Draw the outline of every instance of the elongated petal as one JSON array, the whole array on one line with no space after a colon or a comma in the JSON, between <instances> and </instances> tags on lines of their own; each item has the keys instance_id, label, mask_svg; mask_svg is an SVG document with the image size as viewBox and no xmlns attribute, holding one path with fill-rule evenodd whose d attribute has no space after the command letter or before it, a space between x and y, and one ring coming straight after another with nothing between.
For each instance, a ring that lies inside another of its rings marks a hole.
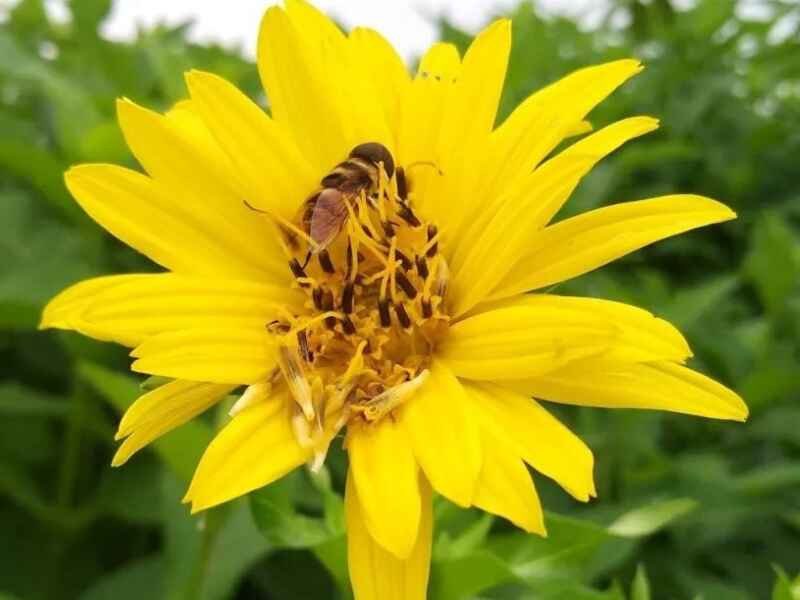
<instances>
[{"instance_id":1,"label":"elongated petal","mask_svg":"<svg viewBox=\"0 0 800 600\"><path fill-rule=\"evenodd\" d=\"M240 252L240 241L233 242L231 232L220 227L220 214L206 206L198 206L199 198L192 201L183 196L172 194L166 187L139 173L113 165L89 164L71 168L65 175L67 187L85 211L96 221L113 235L167 269L184 274L208 275L289 283L289 273L283 258L278 268L276 256L271 250L260 259ZM264 239L274 234L262 221L259 236ZM234 235L241 241L244 232L239 231Z\"/></svg>"},{"instance_id":2,"label":"elongated petal","mask_svg":"<svg viewBox=\"0 0 800 600\"><path fill-rule=\"evenodd\" d=\"M401 101L410 82L410 76L401 58L393 47L380 33L368 28L356 27L349 33L348 44L355 69L373 83L375 93L384 112L385 118L391 132L395 136L399 126Z\"/></svg>"},{"instance_id":3,"label":"elongated petal","mask_svg":"<svg viewBox=\"0 0 800 600\"><path fill-rule=\"evenodd\" d=\"M569 362L608 351L613 347L618 331L615 325L584 311L577 311L570 307L550 306L534 307L522 304L502 307L471 316L453 325L446 338L437 349L437 354L457 376L468 379L483 380L517 377L529 377L551 371Z\"/></svg>"},{"instance_id":4,"label":"elongated petal","mask_svg":"<svg viewBox=\"0 0 800 600\"><path fill-rule=\"evenodd\" d=\"M553 294L529 294L494 303L491 307L494 310L521 308L532 310L557 310L565 313L570 312L597 321L615 329L614 341L609 351L603 355L606 360L617 358L631 361L666 360L682 361L692 356L692 352L686 340L677 328L665 320L658 318L647 310L624 303L595 298L564 296Z\"/></svg>"},{"instance_id":5,"label":"elongated petal","mask_svg":"<svg viewBox=\"0 0 800 600\"><path fill-rule=\"evenodd\" d=\"M408 557L402 560L387 551L373 539L366 524L366 514L358 496L352 472L347 477L345 498L348 542L348 564L355 600L425 600L430 566L433 521L430 485L423 478L420 482L421 510L417 538L413 549Z\"/></svg>"},{"instance_id":6,"label":"elongated petal","mask_svg":"<svg viewBox=\"0 0 800 600\"><path fill-rule=\"evenodd\" d=\"M435 160L444 176L433 176L423 204L435 215L436 223L447 223L448 234L453 241L460 239L462 229L471 224L475 215L484 209L485 198L474 193L474 189L483 174L489 137L495 122L498 104L504 81L511 42L511 22L507 19L500 19L489 26L477 36L466 52L459 75L447 100L442 122L440 138ZM446 198L459 201L441 201Z\"/></svg>"},{"instance_id":7,"label":"elongated petal","mask_svg":"<svg viewBox=\"0 0 800 600\"><path fill-rule=\"evenodd\" d=\"M420 499L418 467L405 432L389 418L373 424L361 426L350 426L348 433L347 447L350 460L350 470L358 492L364 521L371 536L375 541L399 559L407 559L415 547L420 519Z\"/></svg>"},{"instance_id":8,"label":"elongated petal","mask_svg":"<svg viewBox=\"0 0 800 600\"><path fill-rule=\"evenodd\" d=\"M353 59L346 38L328 18L308 3L293 1L288 3L286 12L278 7L269 8L263 19L259 39L258 62L259 70L270 101L273 118L289 130L316 172L325 173L345 157L355 145L368 140L383 143L393 151L393 140L381 104L375 101L374 83Z\"/></svg>"},{"instance_id":9,"label":"elongated petal","mask_svg":"<svg viewBox=\"0 0 800 600\"><path fill-rule=\"evenodd\" d=\"M408 171L408 177L415 205L421 213L434 222L441 222L445 203L437 202L436 192L447 184L438 180L449 177L436 166L439 161L439 141L441 137L442 121L454 94L453 90L461 69L461 61L457 50L452 44L438 43L432 46L422 58L415 78L407 87L401 105L396 158L399 164L408 166L417 163L417 167ZM427 166L418 164L428 162Z\"/></svg>"},{"instance_id":10,"label":"elongated petal","mask_svg":"<svg viewBox=\"0 0 800 600\"><path fill-rule=\"evenodd\" d=\"M531 240L527 252L491 294L489 298L503 298L526 291L545 287L577 276L604 265L628 253L665 238L706 225L725 221L735 218L735 213L719 202L696 195L673 195L651 199L618 204L591 211L547 227Z\"/></svg>"},{"instance_id":11,"label":"elongated petal","mask_svg":"<svg viewBox=\"0 0 800 600\"><path fill-rule=\"evenodd\" d=\"M631 77L642 70L641 64L635 60L626 59L589 67L579 70L540 90L520 104L493 134L489 154L494 159L487 168L487 178L481 191L488 189L499 190L514 183L518 177L525 176L567 136L573 133L577 124L598 104Z\"/></svg>"},{"instance_id":12,"label":"elongated petal","mask_svg":"<svg viewBox=\"0 0 800 600\"><path fill-rule=\"evenodd\" d=\"M120 423L116 439L127 438L120 447L113 458L112 466L121 466L136 452L151 442L203 412L230 393L236 386L201 383L176 380L163 385L137 399L127 410Z\"/></svg>"},{"instance_id":13,"label":"elongated petal","mask_svg":"<svg viewBox=\"0 0 800 600\"><path fill-rule=\"evenodd\" d=\"M363 67L363 62L353 53L346 37L333 20L306 0L287 0L286 11L299 36L311 62L318 66L314 73L323 82L339 108L346 135L347 144L343 150L348 151L354 146L367 140L383 143L393 151L393 137L389 131L388 124L381 106L376 100L378 94L377 83Z\"/></svg>"},{"instance_id":14,"label":"elongated petal","mask_svg":"<svg viewBox=\"0 0 800 600\"><path fill-rule=\"evenodd\" d=\"M466 388L475 408L481 416L482 426L492 435L508 442L523 460L536 470L556 481L577 500L586 501L595 494L593 475L593 458L591 450L574 434L535 401L521 394L494 384L469 384Z\"/></svg>"},{"instance_id":15,"label":"elongated petal","mask_svg":"<svg viewBox=\"0 0 800 600\"><path fill-rule=\"evenodd\" d=\"M399 423L407 432L418 462L434 489L457 504L467 507L471 504L481 467L480 435L476 416L470 411L462 385L445 365L435 360L431 367L431 374L419 391L399 409Z\"/></svg>"},{"instance_id":16,"label":"elongated petal","mask_svg":"<svg viewBox=\"0 0 800 600\"><path fill-rule=\"evenodd\" d=\"M420 161L437 161L438 143L445 104L449 98L461 68L461 61L457 50L452 44L436 43L422 57L416 77L406 89L406 96L402 99L398 140L397 155L398 164L408 164ZM419 171L416 175L419 180L430 174Z\"/></svg>"},{"instance_id":17,"label":"elongated petal","mask_svg":"<svg viewBox=\"0 0 800 600\"><path fill-rule=\"evenodd\" d=\"M43 319L43 325L76 330L98 339L113 341L130 346L141 344L148 337L169 331L202 327L262 328L277 315L278 307L302 305L302 296L294 289L240 280L222 280L165 273L107 277L78 284L62 293L49 304Z\"/></svg>"},{"instance_id":18,"label":"elongated petal","mask_svg":"<svg viewBox=\"0 0 800 600\"><path fill-rule=\"evenodd\" d=\"M87 303L107 289L135 281L140 278L149 276L145 274L129 274L105 276L88 279L77 283L63 290L48 303L43 311L40 328L74 329L73 316L83 310Z\"/></svg>"},{"instance_id":19,"label":"elongated petal","mask_svg":"<svg viewBox=\"0 0 800 600\"><path fill-rule=\"evenodd\" d=\"M272 7L266 12L262 21L258 44L258 65L262 80L267 92L273 118L288 128L299 145L304 155L308 157L313 167L323 173L343 158L341 154L346 143L345 129L336 101L328 92L324 84L326 77L321 74L322 67L318 60L312 63L309 48L304 45L287 14L280 7Z\"/></svg>"},{"instance_id":20,"label":"elongated petal","mask_svg":"<svg viewBox=\"0 0 800 600\"><path fill-rule=\"evenodd\" d=\"M528 251L532 234L538 231L557 213L585 175L603 158L632 138L654 130L659 123L650 117L635 117L615 123L585 138L546 162L508 191L507 195L497 196L495 204L482 202L483 209L472 220L472 224L459 234L458 245L451 260L454 292L458 300L453 313L460 314L478 303L506 276L520 256L524 256Z\"/></svg>"},{"instance_id":21,"label":"elongated petal","mask_svg":"<svg viewBox=\"0 0 800 600\"><path fill-rule=\"evenodd\" d=\"M199 117L191 110L181 109L165 117L127 100L119 100L118 105L118 118L127 143L142 166L164 189L172 203L183 204L183 211L195 216L195 220L203 219L211 225L214 237L224 241L241 258L261 267L264 271L282 275L285 271L285 258L275 235L262 216L255 213L246 206L243 190L238 185L229 161Z\"/></svg>"},{"instance_id":22,"label":"elongated petal","mask_svg":"<svg viewBox=\"0 0 800 600\"><path fill-rule=\"evenodd\" d=\"M252 384L263 381L275 366L274 341L265 328L227 329L200 328L168 332L149 338L130 354L138 359L132 365L132 370L153 375L213 383Z\"/></svg>"},{"instance_id":23,"label":"elongated petal","mask_svg":"<svg viewBox=\"0 0 800 600\"><path fill-rule=\"evenodd\" d=\"M203 510L240 496L275 481L308 460L311 452L299 446L290 424L289 410L290 402L285 394L279 394L267 401L259 402L237 414L211 442L200 461L184 501L192 503L192 513Z\"/></svg>"},{"instance_id":24,"label":"elongated petal","mask_svg":"<svg viewBox=\"0 0 800 600\"><path fill-rule=\"evenodd\" d=\"M266 115L264 111L233 85L216 75L192 70L186 76L187 84L198 112L228 157L246 192L249 203L287 218L292 218L303 200L318 186L319 177L301 155L294 140L290 139L288 133Z\"/></svg>"},{"instance_id":25,"label":"elongated petal","mask_svg":"<svg viewBox=\"0 0 800 600\"><path fill-rule=\"evenodd\" d=\"M475 506L505 518L526 531L546 535L542 508L531 477L517 450L503 438L485 430L482 435L483 439L483 463L474 501Z\"/></svg>"},{"instance_id":26,"label":"elongated petal","mask_svg":"<svg viewBox=\"0 0 800 600\"><path fill-rule=\"evenodd\" d=\"M452 97L443 121L439 149L439 158L443 170L448 171L455 167L459 157L464 153L464 145L478 140L482 141L491 131L494 125L498 106L504 82L511 43L511 22L507 19L499 19L477 35L465 54L460 74L452 90Z\"/></svg>"},{"instance_id":27,"label":"elongated petal","mask_svg":"<svg viewBox=\"0 0 800 600\"><path fill-rule=\"evenodd\" d=\"M656 409L720 419L745 420L748 415L748 408L736 393L711 379L686 367L670 362L630 364L590 360L567 366L547 375L524 381L508 382L513 388L545 400L592 407Z\"/></svg>"}]
</instances>

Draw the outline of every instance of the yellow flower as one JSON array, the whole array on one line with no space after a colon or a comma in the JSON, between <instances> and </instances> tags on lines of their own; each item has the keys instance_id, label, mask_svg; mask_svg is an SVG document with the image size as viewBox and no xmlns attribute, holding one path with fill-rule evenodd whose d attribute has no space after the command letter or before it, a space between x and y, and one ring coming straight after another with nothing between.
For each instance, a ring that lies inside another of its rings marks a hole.
<instances>
[{"instance_id":1,"label":"yellow flower","mask_svg":"<svg viewBox=\"0 0 800 600\"><path fill-rule=\"evenodd\" d=\"M246 385L231 419L206 450L185 498L197 512L262 487L305 463L319 469L332 440L343 433L350 463L346 494L350 573L358 599L419 599L425 596L432 534L431 495L433 490L459 505L481 507L535 533L544 534L542 511L526 463L583 502L595 495L591 450L530 397L576 405L661 409L715 418L745 420L748 409L735 393L683 365L692 352L675 327L641 309L610 301L534 292L596 268L659 239L736 216L722 204L694 195L675 195L613 205L548 225L592 165L627 141L657 128L655 118L635 117L613 123L552 154L563 140L592 130L584 120L591 109L642 68L634 59L584 68L530 96L497 129L494 125L510 47L510 22L498 20L479 35L462 59L451 44L434 44L412 78L391 46L374 31L358 28L347 35L303 0L287 0L286 7L268 9L261 26L258 65L270 102L270 116L220 76L194 71L186 76L190 97L163 116L121 99L118 118L128 144L147 175L113 165L81 165L66 173L67 186L86 212L110 232L166 269L165 273L106 276L79 283L60 294L46 307L41 326L69 329L132 347L134 371L171 378L170 382L142 396L123 417L117 437L125 439L112 463L119 466L145 445Z\"/></svg>"}]
</instances>

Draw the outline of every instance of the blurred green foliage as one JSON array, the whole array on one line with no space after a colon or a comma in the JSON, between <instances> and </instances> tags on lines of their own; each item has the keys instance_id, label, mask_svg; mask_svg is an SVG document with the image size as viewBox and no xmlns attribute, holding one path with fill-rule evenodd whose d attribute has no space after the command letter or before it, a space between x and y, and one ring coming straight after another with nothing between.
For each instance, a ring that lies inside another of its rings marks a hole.
<instances>
[{"instance_id":1,"label":"blurred green foliage","mask_svg":"<svg viewBox=\"0 0 800 600\"><path fill-rule=\"evenodd\" d=\"M661 130L616 153L588 177L566 209L570 214L604 204L679 191L701 193L727 202L741 215L737 221L666 241L558 290L629 301L667 317L684 330L696 352L694 365L740 391L753 410L746 426L657 413L559 408L555 411L587 440L596 453L599 501L580 506L542 478L536 479L549 513L547 539L524 535L499 520L437 500L432 600L648 600L653 599L798 600L800 592L800 454L800 8L795 1L762 1L756 19L733 0L698 0L691 10L675 10L667 0L619 0L598 26L587 29L566 18L546 18L525 2L513 12L515 41L502 111L504 115L531 91L576 68L620 57L639 56L649 68L591 115L596 127L625 116L647 113L662 118ZM115 122L114 99L122 95L163 110L185 96L182 71L195 67L221 73L257 98L260 93L255 68L230 51L187 43L185 27L142 30L133 43L110 43L97 34L111 0L72 0L67 22L49 21L40 0L21 0L0 28L0 599L103 599L348 598L341 492L345 466L342 451L333 452L328 470L313 478L301 471L240 501L196 518L179 501L194 464L220 416L192 423L171 434L122 469L110 469L115 419L141 390L129 374L124 350L64 333L35 331L43 302L66 285L92 275L153 269L145 260L110 238L84 216L67 194L60 177L67 166L88 160L132 164ZM464 49L470 36L442 20L441 35Z\"/></svg>"}]
</instances>

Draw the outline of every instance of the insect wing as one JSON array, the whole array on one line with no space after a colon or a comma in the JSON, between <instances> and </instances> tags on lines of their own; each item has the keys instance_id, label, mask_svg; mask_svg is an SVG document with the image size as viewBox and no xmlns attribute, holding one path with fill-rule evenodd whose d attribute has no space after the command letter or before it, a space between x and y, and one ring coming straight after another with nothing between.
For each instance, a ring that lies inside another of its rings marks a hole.
<instances>
[{"instance_id":1,"label":"insect wing","mask_svg":"<svg viewBox=\"0 0 800 600\"><path fill-rule=\"evenodd\" d=\"M320 193L314 206L310 226L310 236L317 245L317 251L324 249L336 238L348 216L348 212L344 195L336 189L328 188Z\"/></svg>"}]
</instances>

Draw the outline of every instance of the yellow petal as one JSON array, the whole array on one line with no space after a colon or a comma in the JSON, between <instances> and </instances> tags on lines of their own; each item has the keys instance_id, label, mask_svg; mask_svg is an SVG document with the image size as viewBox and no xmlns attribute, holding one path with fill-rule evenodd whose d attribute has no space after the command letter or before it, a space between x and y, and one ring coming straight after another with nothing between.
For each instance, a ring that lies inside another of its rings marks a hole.
<instances>
[{"instance_id":1,"label":"yellow petal","mask_svg":"<svg viewBox=\"0 0 800 600\"><path fill-rule=\"evenodd\" d=\"M288 13L277 7L269 8L263 19L259 38L258 65L269 99L273 118L289 130L316 173L324 174L347 155L356 144L367 141L381 142L393 151L393 140L381 104L375 101L374 85L353 58L345 37L327 17L305 2L291 2L286 5Z\"/></svg>"},{"instance_id":2,"label":"yellow petal","mask_svg":"<svg viewBox=\"0 0 800 600\"><path fill-rule=\"evenodd\" d=\"M154 440L193 418L223 398L236 386L200 383L188 381L171 381L138 398L127 410L120 423L116 439L127 438L120 447L113 458L112 466L121 466L136 452Z\"/></svg>"},{"instance_id":3,"label":"yellow petal","mask_svg":"<svg viewBox=\"0 0 800 600\"><path fill-rule=\"evenodd\" d=\"M511 22L507 19L499 19L477 35L465 54L460 72L446 100L435 160L444 176L437 176L429 170L430 186L421 202L438 223L447 223L448 235L454 240L459 239L462 226L469 224L474 213L480 211L485 202L484 198L473 193L476 183L483 174L489 137L495 122L498 105L504 82L511 43ZM457 202L443 200L458 198Z\"/></svg>"},{"instance_id":4,"label":"yellow petal","mask_svg":"<svg viewBox=\"0 0 800 600\"><path fill-rule=\"evenodd\" d=\"M316 65L315 74L324 85L338 107L344 127L347 143L343 150L347 152L359 143L370 141L384 143L392 152L394 137L390 133L382 106L376 99L378 95L376 84L369 72L363 69L363 63L354 53L346 37L332 20L324 13L305 0L287 0L286 10L307 52L310 63Z\"/></svg>"},{"instance_id":5,"label":"yellow petal","mask_svg":"<svg viewBox=\"0 0 800 600\"><path fill-rule=\"evenodd\" d=\"M276 314L281 306L302 306L303 297L295 289L239 280L212 279L166 273L102 278L102 285L88 285L84 282L66 291L50 302L42 325L73 329L97 339L117 342L129 346L141 344L147 337L169 331L202 327L263 328Z\"/></svg>"},{"instance_id":6,"label":"yellow petal","mask_svg":"<svg viewBox=\"0 0 800 600\"><path fill-rule=\"evenodd\" d=\"M247 194L248 203L288 218L292 218L303 200L317 187L320 176L310 166L288 134L266 115L263 110L233 85L219 76L199 71L192 71L186 74L187 85L199 113L221 147L226 153Z\"/></svg>"},{"instance_id":7,"label":"yellow petal","mask_svg":"<svg viewBox=\"0 0 800 600\"><path fill-rule=\"evenodd\" d=\"M544 229L530 241L526 253L490 295L492 299L508 297L519 293L552 285L591 271L633 251L659 240L703 226L736 218L735 213L719 202L696 195L672 195L656 198L607 206L560 222Z\"/></svg>"},{"instance_id":8,"label":"yellow petal","mask_svg":"<svg viewBox=\"0 0 800 600\"><path fill-rule=\"evenodd\" d=\"M387 551L372 538L367 527L364 508L360 501L352 473L348 474L345 495L349 569L355 600L425 600L430 564L433 524L430 485L422 478L419 485L421 496L421 511L416 542L408 558L402 560Z\"/></svg>"},{"instance_id":9,"label":"yellow petal","mask_svg":"<svg viewBox=\"0 0 800 600\"><path fill-rule=\"evenodd\" d=\"M534 307L523 304L504 306L472 316L454 324L437 350L437 354L457 376L468 379L485 380L516 377L530 377L551 371L571 361L608 351L613 345L618 333L616 326L585 311L578 311L566 306L548 306Z\"/></svg>"},{"instance_id":10,"label":"yellow petal","mask_svg":"<svg viewBox=\"0 0 800 600\"><path fill-rule=\"evenodd\" d=\"M274 350L274 340L265 327L240 329L218 329L202 328L167 332L149 338L130 354L138 359L130 366L134 371L173 378L216 383L251 384L263 381L276 365Z\"/></svg>"},{"instance_id":11,"label":"yellow petal","mask_svg":"<svg viewBox=\"0 0 800 600\"><path fill-rule=\"evenodd\" d=\"M88 302L107 289L113 287L134 281L140 278L150 276L145 274L130 274L128 275L116 275L93 278L79 282L67 288L51 299L44 309L40 325L41 329L49 328L70 329L75 329L73 316L80 313Z\"/></svg>"},{"instance_id":12,"label":"yellow petal","mask_svg":"<svg viewBox=\"0 0 800 600\"><path fill-rule=\"evenodd\" d=\"M392 419L384 419L374 424L352 426L348 429L347 448L350 459L350 471L357 489L364 521L371 536L378 544L401 560L408 558L416 543L420 518L420 494L418 482L418 468L406 434Z\"/></svg>"},{"instance_id":13,"label":"yellow petal","mask_svg":"<svg viewBox=\"0 0 800 600\"><path fill-rule=\"evenodd\" d=\"M234 236L224 225L225 211L217 212L216 207L204 205L207 199L202 196L190 199L184 195L172 193L168 188L139 173L115 165L88 164L72 168L64 175L67 187L85 211L113 235L168 269L185 274L209 275L290 283L290 276L283 257L262 240L273 236L272 230L260 222L259 240L243 240L246 231L237 231ZM266 252L258 257L240 252L242 240ZM248 216L255 224L257 217L249 212ZM198 208L197 203L203 201L204 207ZM235 243L231 237L239 238Z\"/></svg>"},{"instance_id":14,"label":"yellow petal","mask_svg":"<svg viewBox=\"0 0 800 600\"><path fill-rule=\"evenodd\" d=\"M545 400L594 407L651 409L664 410L713 418L744 421L748 415L748 409L744 402L735 392L699 373L683 366L669 362L659 362L643 364L628 364L616 362L588 360L570 365L544 376L522 381L508 382L513 388Z\"/></svg>"},{"instance_id":15,"label":"yellow petal","mask_svg":"<svg viewBox=\"0 0 800 600\"><path fill-rule=\"evenodd\" d=\"M235 183L230 163L201 120L193 111L182 109L175 114L165 117L126 100L119 100L118 105L118 118L127 143L142 166L163 187L173 203L183 204L190 221L205 221L212 225L214 236L221 239L241 257L261 266L265 271L283 274L285 258L272 231L265 226L264 219L245 205L244 193Z\"/></svg>"},{"instance_id":16,"label":"yellow petal","mask_svg":"<svg viewBox=\"0 0 800 600\"><path fill-rule=\"evenodd\" d=\"M438 43L432 46L422 58L415 79L407 86L401 105L396 158L398 164L407 166L413 163L426 162L439 163L441 158L438 153L442 121L453 92L455 82L460 74L461 64L457 49L452 44ZM422 214L436 222L443 222L437 218L441 213L441 202L437 203L433 196L428 196L426 192L432 180L442 177L435 168L428 166L418 166L407 173L415 204Z\"/></svg>"},{"instance_id":17,"label":"yellow petal","mask_svg":"<svg viewBox=\"0 0 800 600\"><path fill-rule=\"evenodd\" d=\"M526 531L546 535L542 508L532 478L515 448L502 437L485 430L482 435L483 441L483 463L474 501L476 507L505 518Z\"/></svg>"},{"instance_id":18,"label":"yellow petal","mask_svg":"<svg viewBox=\"0 0 800 600\"><path fill-rule=\"evenodd\" d=\"M615 359L641 362L656 360L668 360L681 361L693 356L688 343L678 329L668 322L643 309L625 303L593 298L564 296L552 294L530 294L496 302L485 308L495 310L510 308L524 308L532 310L557 310L565 314L573 311L575 315L595 320L615 330L614 338L607 352L603 355L605 360Z\"/></svg>"},{"instance_id":19,"label":"yellow petal","mask_svg":"<svg viewBox=\"0 0 800 600\"><path fill-rule=\"evenodd\" d=\"M592 109L632 76L641 71L642 67L638 61L625 59L581 69L535 93L519 105L493 134L488 155L494 158L486 168L487 178L482 189L499 190L515 182L516 178L526 175L567 136L573 133L576 127Z\"/></svg>"},{"instance_id":20,"label":"yellow petal","mask_svg":"<svg viewBox=\"0 0 800 600\"><path fill-rule=\"evenodd\" d=\"M511 44L511 20L500 18L477 35L465 54L460 74L452 90L452 98L443 119L439 148L440 167L446 172L455 167L464 151L464 145L477 139L482 141L492 131L505 78L506 70Z\"/></svg>"},{"instance_id":21,"label":"yellow petal","mask_svg":"<svg viewBox=\"0 0 800 600\"><path fill-rule=\"evenodd\" d=\"M211 442L200 461L184 501L192 503L192 513L203 510L240 496L275 481L308 460L311 452L299 446L290 424L289 408L290 402L285 394L278 394L269 400L257 403L237 414Z\"/></svg>"},{"instance_id":22,"label":"yellow petal","mask_svg":"<svg viewBox=\"0 0 800 600\"><path fill-rule=\"evenodd\" d=\"M593 458L591 450L574 434L535 401L521 394L494 384L470 384L466 386L468 395L481 419L482 426L494 436L506 441L523 460L536 470L553 479L575 498L584 502L596 495L593 477Z\"/></svg>"},{"instance_id":23,"label":"yellow petal","mask_svg":"<svg viewBox=\"0 0 800 600\"><path fill-rule=\"evenodd\" d=\"M633 117L610 125L583 139L543 164L502 195L498 196L494 203L482 199L481 208L470 220L472 224L459 234L457 245L450 262L454 295L458 300L453 313L458 315L480 302L510 271L519 257L527 254L532 235L539 230L557 213L585 175L603 158L631 139L654 130L658 125L658 121L648 117Z\"/></svg>"},{"instance_id":24,"label":"yellow petal","mask_svg":"<svg viewBox=\"0 0 800 600\"><path fill-rule=\"evenodd\" d=\"M418 463L435 490L458 505L470 506L481 467L480 433L475 416L469 409L462 385L445 365L435 360L430 367L430 375L419 391L399 409L399 423L406 430Z\"/></svg>"},{"instance_id":25,"label":"yellow petal","mask_svg":"<svg viewBox=\"0 0 800 600\"><path fill-rule=\"evenodd\" d=\"M409 74L401 58L387 40L374 30L362 27L357 27L349 34L348 43L355 69L373 84L375 94L383 110L386 122L392 134L393 144L396 147L400 115L400 101L404 96L410 83Z\"/></svg>"},{"instance_id":26,"label":"yellow petal","mask_svg":"<svg viewBox=\"0 0 800 600\"><path fill-rule=\"evenodd\" d=\"M267 92L273 118L288 129L315 170L323 174L340 160L342 152L346 144L346 133L336 101L325 87L326 76L322 75L319 60L312 62L310 54L312 50L305 44L286 13L280 7L272 7L266 11L261 24L258 45L258 65L262 81Z\"/></svg>"}]
</instances>

